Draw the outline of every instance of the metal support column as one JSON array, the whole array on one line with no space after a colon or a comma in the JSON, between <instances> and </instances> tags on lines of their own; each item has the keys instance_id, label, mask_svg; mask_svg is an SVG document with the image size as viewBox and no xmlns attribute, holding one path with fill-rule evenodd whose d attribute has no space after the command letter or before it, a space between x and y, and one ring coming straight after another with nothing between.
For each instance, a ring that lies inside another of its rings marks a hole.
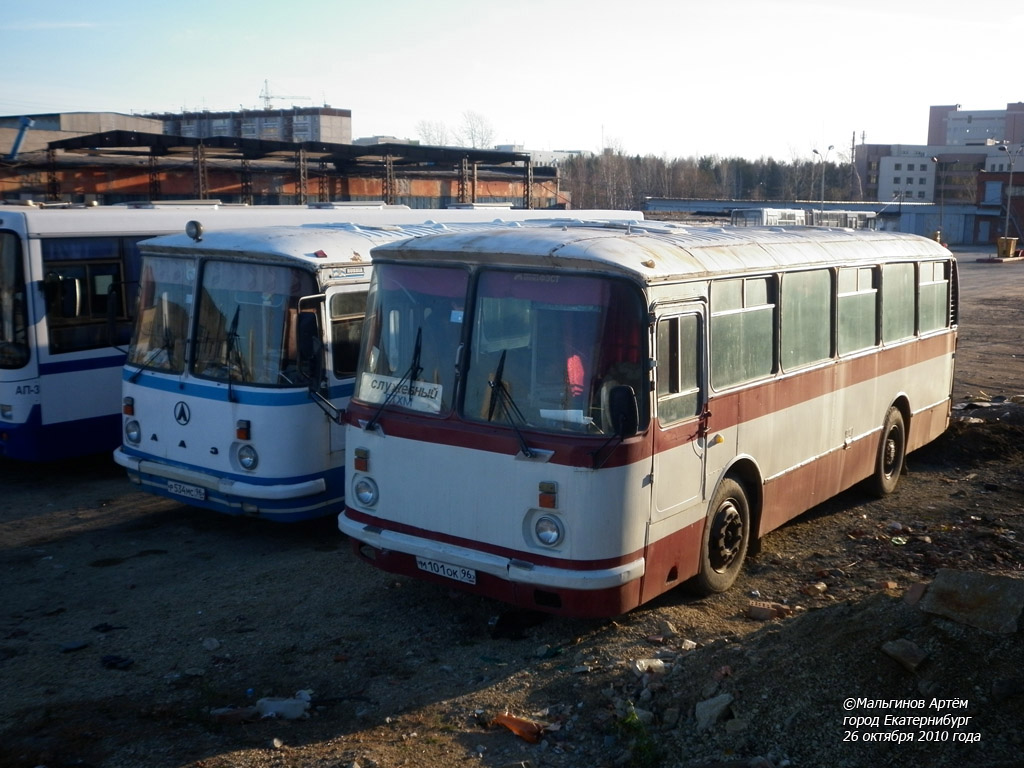
<instances>
[{"instance_id":1,"label":"metal support column","mask_svg":"<svg viewBox=\"0 0 1024 768\"><path fill-rule=\"evenodd\" d=\"M251 163L250 158L242 157L241 162L240 187L241 189L241 203L252 206L254 197Z\"/></svg>"},{"instance_id":2,"label":"metal support column","mask_svg":"<svg viewBox=\"0 0 1024 768\"><path fill-rule=\"evenodd\" d=\"M47 200L52 202L61 200L61 192L60 177L57 170L56 151L52 149L48 149L47 154L48 167L47 178Z\"/></svg>"},{"instance_id":3,"label":"metal support column","mask_svg":"<svg viewBox=\"0 0 1024 768\"><path fill-rule=\"evenodd\" d=\"M148 161L149 169L149 200L156 201L162 199L162 191L160 170L157 161L157 157L151 153Z\"/></svg>"},{"instance_id":4,"label":"metal support column","mask_svg":"<svg viewBox=\"0 0 1024 768\"><path fill-rule=\"evenodd\" d=\"M394 167L394 158L387 154L384 158L383 199L386 205L393 205L397 196L397 186Z\"/></svg>"},{"instance_id":5,"label":"metal support column","mask_svg":"<svg viewBox=\"0 0 1024 768\"><path fill-rule=\"evenodd\" d=\"M468 157L463 156L461 160L458 181L458 203L466 203L470 202L469 183L469 162Z\"/></svg>"},{"instance_id":6,"label":"metal support column","mask_svg":"<svg viewBox=\"0 0 1024 768\"><path fill-rule=\"evenodd\" d=\"M308 176L307 157L305 149L300 147L296 153L297 196L297 204L304 205L308 203L308 193L307 189L308 181Z\"/></svg>"},{"instance_id":7,"label":"metal support column","mask_svg":"<svg viewBox=\"0 0 1024 768\"><path fill-rule=\"evenodd\" d=\"M200 200L204 200L208 198L208 194L207 171L204 146L200 143L194 147L193 156L193 166L194 198Z\"/></svg>"},{"instance_id":8,"label":"metal support column","mask_svg":"<svg viewBox=\"0 0 1024 768\"><path fill-rule=\"evenodd\" d=\"M525 163L525 168L523 198L523 207L526 209L533 209L533 204L532 190L533 186L533 167L531 159L527 159Z\"/></svg>"},{"instance_id":9,"label":"metal support column","mask_svg":"<svg viewBox=\"0 0 1024 768\"><path fill-rule=\"evenodd\" d=\"M320 159L318 166L318 193L317 198L318 202L330 202L330 197L328 183L328 164L325 159Z\"/></svg>"}]
</instances>

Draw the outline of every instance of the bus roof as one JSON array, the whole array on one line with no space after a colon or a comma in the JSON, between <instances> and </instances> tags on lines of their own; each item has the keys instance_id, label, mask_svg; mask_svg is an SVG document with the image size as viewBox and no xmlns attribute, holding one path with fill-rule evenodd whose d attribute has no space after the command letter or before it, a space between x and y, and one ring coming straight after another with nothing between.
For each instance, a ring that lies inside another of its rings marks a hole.
<instances>
[{"instance_id":1,"label":"bus roof","mask_svg":"<svg viewBox=\"0 0 1024 768\"><path fill-rule=\"evenodd\" d=\"M156 237L143 241L140 246L144 253L183 256L189 256L231 253L235 255L262 259L273 258L303 261L314 267L350 263L370 263L370 248L390 242L431 235L492 230L551 225L568 226L579 221L567 218L510 220L504 217L470 219L465 210L461 210L462 220L439 221L428 217L420 210L418 222L410 223L357 224L352 222L332 223L319 222L291 225L215 229L203 233L201 240L194 240L185 233Z\"/></svg>"},{"instance_id":2,"label":"bus roof","mask_svg":"<svg viewBox=\"0 0 1024 768\"><path fill-rule=\"evenodd\" d=\"M186 220L200 220L207 229L231 227L235 228L318 222L357 222L368 225L409 224L421 223L429 219L441 222L482 221L498 219L518 221L540 218L643 220L643 213L632 211L549 211L541 209L465 208L437 209L420 209L371 203L359 204L261 205L257 206L235 205L191 201L174 204L126 205L70 207L0 204L0 227L25 231L28 236L142 235L169 234L183 231Z\"/></svg>"},{"instance_id":3,"label":"bus roof","mask_svg":"<svg viewBox=\"0 0 1024 768\"><path fill-rule=\"evenodd\" d=\"M476 260L528 267L566 267L624 273L646 283L730 273L741 274L804 266L851 265L920 258L950 258L950 252L936 241L905 233L808 227L726 227L700 228L650 221L641 223L619 223L564 225L553 223L522 228L504 228L481 234L445 234L381 246L374 251L374 259L463 262Z\"/></svg>"}]
</instances>

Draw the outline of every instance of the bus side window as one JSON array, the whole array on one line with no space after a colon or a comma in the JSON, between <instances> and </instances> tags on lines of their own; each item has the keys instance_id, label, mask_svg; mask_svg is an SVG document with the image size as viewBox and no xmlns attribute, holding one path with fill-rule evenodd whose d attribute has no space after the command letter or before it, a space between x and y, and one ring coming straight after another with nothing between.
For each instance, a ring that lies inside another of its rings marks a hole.
<instances>
[{"instance_id":1,"label":"bus side window","mask_svg":"<svg viewBox=\"0 0 1024 768\"><path fill-rule=\"evenodd\" d=\"M921 333L943 329L949 326L950 321L949 300L949 262L924 262L919 265L918 290L918 328Z\"/></svg>"},{"instance_id":2,"label":"bus side window","mask_svg":"<svg viewBox=\"0 0 1024 768\"><path fill-rule=\"evenodd\" d=\"M127 343L131 333L131 322L127 316L124 298L124 277L121 239L116 237L47 238L43 243L43 260L46 272L43 281L51 353L69 352Z\"/></svg>"},{"instance_id":3,"label":"bus side window","mask_svg":"<svg viewBox=\"0 0 1024 768\"><path fill-rule=\"evenodd\" d=\"M700 316L694 313L660 319L657 328L657 385L658 417L661 424L666 425L694 417L701 411L700 358Z\"/></svg>"},{"instance_id":4,"label":"bus side window","mask_svg":"<svg viewBox=\"0 0 1024 768\"><path fill-rule=\"evenodd\" d=\"M874 346L877 342L877 303L878 299L877 280L877 270L870 267L845 267L839 269L838 280L837 313L838 317L837 338L838 351L840 355L856 352Z\"/></svg>"},{"instance_id":5,"label":"bus side window","mask_svg":"<svg viewBox=\"0 0 1024 768\"><path fill-rule=\"evenodd\" d=\"M781 282L780 317L780 352L782 369L786 371L828 360L832 353L832 278L829 270L822 269L803 272L792 272L784 275Z\"/></svg>"},{"instance_id":6,"label":"bus side window","mask_svg":"<svg viewBox=\"0 0 1024 768\"><path fill-rule=\"evenodd\" d=\"M894 263L883 265L881 290L882 302L882 337L883 343L898 341L913 337L915 333L915 297L916 292L915 265L911 263Z\"/></svg>"},{"instance_id":7,"label":"bus side window","mask_svg":"<svg viewBox=\"0 0 1024 768\"><path fill-rule=\"evenodd\" d=\"M711 285L710 356L711 385L719 389L768 377L775 371L775 279L770 277L715 280Z\"/></svg>"},{"instance_id":8,"label":"bus side window","mask_svg":"<svg viewBox=\"0 0 1024 768\"><path fill-rule=\"evenodd\" d=\"M359 354L359 348L362 332L367 296L366 290L350 293L343 293L332 295L330 303L330 317L332 348L332 365L335 375L341 379L354 377Z\"/></svg>"}]
</instances>

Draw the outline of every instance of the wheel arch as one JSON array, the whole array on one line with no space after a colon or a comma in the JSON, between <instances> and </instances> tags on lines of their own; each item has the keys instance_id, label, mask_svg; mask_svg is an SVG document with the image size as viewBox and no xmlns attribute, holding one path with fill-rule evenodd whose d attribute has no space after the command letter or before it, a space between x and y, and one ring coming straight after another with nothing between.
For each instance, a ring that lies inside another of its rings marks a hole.
<instances>
[{"instance_id":1,"label":"wheel arch","mask_svg":"<svg viewBox=\"0 0 1024 768\"><path fill-rule=\"evenodd\" d=\"M754 554L759 547L760 537L760 529L763 506L763 476L756 462L748 456L740 456L719 475L708 497L709 500L714 498L719 486L725 478L731 478L737 481L742 487L747 497L750 515L750 535L748 545L748 554Z\"/></svg>"}]
</instances>

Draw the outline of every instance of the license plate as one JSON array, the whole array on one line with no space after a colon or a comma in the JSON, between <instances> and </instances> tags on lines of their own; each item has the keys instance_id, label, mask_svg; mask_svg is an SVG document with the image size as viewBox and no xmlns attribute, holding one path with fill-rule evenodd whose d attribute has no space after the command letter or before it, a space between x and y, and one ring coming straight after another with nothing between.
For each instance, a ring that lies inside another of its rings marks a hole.
<instances>
[{"instance_id":1,"label":"license plate","mask_svg":"<svg viewBox=\"0 0 1024 768\"><path fill-rule=\"evenodd\" d=\"M170 493L195 500L206 500L206 489L202 487L185 484L173 481L168 481L166 490Z\"/></svg>"},{"instance_id":2,"label":"license plate","mask_svg":"<svg viewBox=\"0 0 1024 768\"><path fill-rule=\"evenodd\" d=\"M427 559L416 557L416 563L418 568L426 572L444 577L464 583L476 585L476 570Z\"/></svg>"}]
</instances>

